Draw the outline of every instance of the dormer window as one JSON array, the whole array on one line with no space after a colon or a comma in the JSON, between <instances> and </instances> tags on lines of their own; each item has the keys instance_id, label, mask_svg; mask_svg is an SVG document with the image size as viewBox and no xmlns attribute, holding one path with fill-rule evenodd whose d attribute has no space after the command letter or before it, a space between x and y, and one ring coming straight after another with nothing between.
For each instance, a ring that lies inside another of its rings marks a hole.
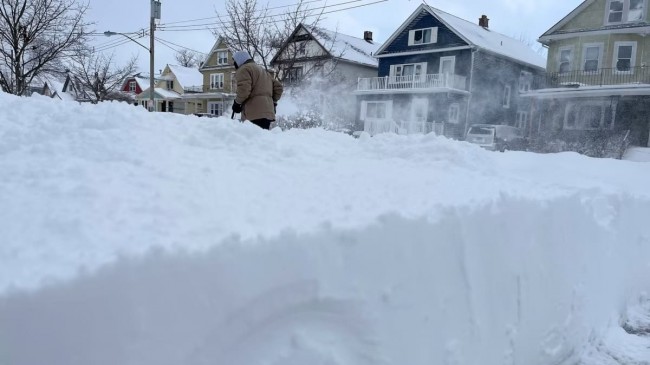
<instances>
[{"instance_id":1,"label":"dormer window","mask_svg":"<svg viewBox=\"0 0 650 365\"><path fill-rule=\"evenodd\" d=\"M641 21L645 19L645 4L646 0L608 0L606 19L606 24L615 24L619 23Z\"/></svg>"},{"instance_id":2,"label":"dormer window","mask_svg":"<svg viewBox=\"0 0 650 365\"><path fill-rule=\"evenodd\" d=\"M408 41L409 46L437 43L438 27L431 27L433 28L428 28L413 30L409 31L409 43Z\"/></svg>"},{"instance_id":3,"label":"dormer window","mask_svg":"<svg viewBox=\"0 0 650 365\"><path fill-rule=\"evenodd\" d=\"M227 51L218 51L217 54L217 64L220 65L227 65L228 63L228 56Z\"/></svg>"}]
</instances>

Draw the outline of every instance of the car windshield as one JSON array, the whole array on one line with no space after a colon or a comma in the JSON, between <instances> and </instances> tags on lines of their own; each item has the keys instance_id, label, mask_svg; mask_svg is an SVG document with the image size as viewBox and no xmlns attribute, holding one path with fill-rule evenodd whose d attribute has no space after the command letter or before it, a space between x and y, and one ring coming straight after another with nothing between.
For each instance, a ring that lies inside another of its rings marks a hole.
<instances>
[{"instance_id":1,"label":"car windshield","mask_svg":"<svg viewBox=\"0 0 650 365\"><path fill-rule=\"evenodd\" d=\"M468 133L468 134L479 135L493 135L495 130L493 127L475 126L471 127Z\"/></svg>"}]
</instances>

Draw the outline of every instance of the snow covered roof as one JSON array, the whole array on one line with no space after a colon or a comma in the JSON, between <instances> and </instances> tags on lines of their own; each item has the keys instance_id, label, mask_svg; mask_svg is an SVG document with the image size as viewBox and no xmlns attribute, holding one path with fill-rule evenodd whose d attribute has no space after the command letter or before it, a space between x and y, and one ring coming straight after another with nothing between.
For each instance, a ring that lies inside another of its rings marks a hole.
<instances>
[{"instance_id":1,"label":"snow covered roof","mask_svg":"<svg viewBox=\"0 0 650 365\"><path fill-rule=\"evenodd\" d=\"M373 56L381 46L381 43L369 42L363 39L317 27L304 26L320 44L327 49L331 49L330 53L337 58L348 61L376 67L378 66L378 60Z\"/></svg>"},{"instance_id":2,"label":"snow covered roof","mask_svg":"<svg viewBox=\"0 0 650 365\"><path fill-rule=\"evenodd\" d=\"M175 76L180 85L185 88L195 86L203 86L203 76L199 70L195 68L192 68L175 65L168 65L169 69Z\"/></svg>"},{"instance_id":3,"label":"snow covered roof","mask_svg":"<svg viewBox=\"0 0 650 365\"><path fill-rule=\"evenodd\" d=\"M155 88L154 94L154 98L174 99L178 99L182 96L177 92L161 88ZM149 88L145 89L143 92L136 96L136 99L141 100L145 100L149 99Z\"/></svg>"},{"instance_id":4,"label":"snow covered roof","mask_svg":"<svg viewBox=\"0 0 650 365\"><path fill-rule=\"evenodd\" d=\"M545 69L547 60L521 41L483 27L436 8L429 6L425 6L428 10L448 26L471 44L488 51L537 67Z\"/></svg>"},{"instance_id":5,"label":"snow covered roof","mask_svg":"<svg viewBox=\"0 0 650 365\"><path fill-rule=\"evenodd\" d=\"M486 51L507 57L517 62L533 66L539 68L545 69L546 65L546 59L522 42L515 39L494 31L488 28L484 28L479 25L433 7L422 4L411 15L377 52L383 52L385 47L395 40L398 35L424 10L428 12L439 20L471 46L477 47Z\"/></svg>"}]
</instances>

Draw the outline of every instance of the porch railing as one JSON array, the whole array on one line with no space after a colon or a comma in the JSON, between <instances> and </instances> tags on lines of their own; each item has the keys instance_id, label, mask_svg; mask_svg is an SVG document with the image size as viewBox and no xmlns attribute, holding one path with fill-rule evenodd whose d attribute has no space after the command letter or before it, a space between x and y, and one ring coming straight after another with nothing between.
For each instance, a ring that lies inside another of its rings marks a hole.
<instances>
[{"instance_id":1,"label":"porch railing","mask_svg":"<svg viewBox=\"0 0 650 365\"><path fill-rule=\"evenodd\" d=\"M370 91L393 90L420 89L449 88L451 89L466 90L466 77L452 74L428 74L426 75L394 76L390 76L370 78L359 78L358 83L357 91Z\"/></svg>"},{"instance_id":2,"label":"porch railing","mask_svg":"<svg viewBox=\"0 0 650 365\"><path fill-rule=\"evenodd\" d=\"M364 131L368 132L370 135L374 135L382 133L409 134L423 134L434 133L441 136L444 132L444 123L417 121L406 121L402 120L398 121L390 120L369 120L364 122Z\"/></svg>"},{"instance_id":3,"label":"porch railing","mask_svg":"<svg viewBox=\"0 0 650 365\"><path fill-rule=\"evenodd\" d=\"M187 93L199 93L203 92L203 86L201 85L196 85L198 86L194 86L184 87L184 92Z\"/></svg>"},{"instance_id":4,"label":"porch railing","mask_svg":"<svg viewBox=\"0 0 650 365\"><path fill-rule=\"evenodd\" d=\"M602 86L632 84L650 84L650 67L644 66L639 67L621 68L601 68L593 71L579 70L564 72L556 72L548 73L534 78L532 88L537 89L585 86Z\"/></svg>"}]
</instances>

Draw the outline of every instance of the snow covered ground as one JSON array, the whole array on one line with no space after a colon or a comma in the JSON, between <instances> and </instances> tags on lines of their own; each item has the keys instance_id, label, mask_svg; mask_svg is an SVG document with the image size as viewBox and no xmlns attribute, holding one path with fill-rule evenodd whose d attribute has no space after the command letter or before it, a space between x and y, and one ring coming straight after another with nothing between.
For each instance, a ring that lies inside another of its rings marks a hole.
<instances>
[{"instance_id":1,"label":"snow covered ground","mask_svg":"<svg viewBox=\"0 0 650 365\"><path fill-rule=\"evenodd\" d=\"M536 365L641 365L650 363L650 164L643 162L592 159L572 153L541 155L520 152L492 153L464 143L431 136L383 136L358 138L319 130L265 131L229 120L153 113L121 104L80 105L41 98L22 99L0 94L0 364L175 364L352 365L361 364Z\"/></svg>"}]
</instances>

